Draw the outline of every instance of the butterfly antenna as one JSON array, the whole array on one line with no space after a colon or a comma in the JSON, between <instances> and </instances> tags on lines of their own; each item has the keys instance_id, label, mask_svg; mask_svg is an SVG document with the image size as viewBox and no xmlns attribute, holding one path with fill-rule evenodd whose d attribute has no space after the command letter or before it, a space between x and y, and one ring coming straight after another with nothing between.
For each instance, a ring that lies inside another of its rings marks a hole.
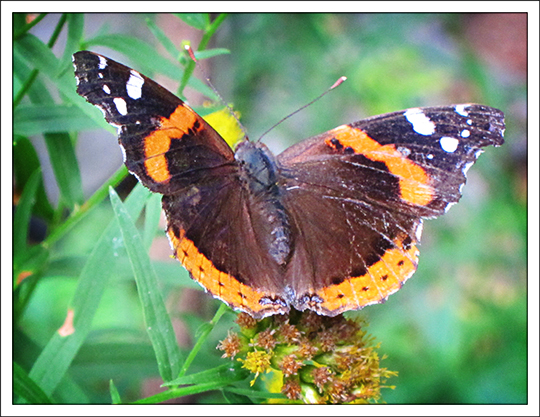
<instances>
[{"instance_id":1,"label":"butterfly antenna","mask_svg":"<svg viewBox=\"0 0 540 417\"><path fill-rule=\"evenodd\" d=\"M224 100L212 83L202 66L198 65L198 69L200 70L206 81L220 101L228 110L234 118L240 127L242 131L245 138L248 138L246 130L234 111ZM196 58L193 50L190 45L185 45L184 48L188 52L189 56L194 62L196 64L198 64L198 60Z\"/></svg>"},{"instance_id":2,"label":"butterfly antenna","mask_svg":"<svg viewBox=\"0 0 540 417\"><path fill-rule=\"evenodd\" d=\"M311 105L320 99L332 90L337 87L345 81L348 78L342 75L333 85L324 92L314 99L293 112L283 118L271 127L259 137L258 142L267 134L276 127L285 121L305 108Z\"/></svg>"}]
</instances>

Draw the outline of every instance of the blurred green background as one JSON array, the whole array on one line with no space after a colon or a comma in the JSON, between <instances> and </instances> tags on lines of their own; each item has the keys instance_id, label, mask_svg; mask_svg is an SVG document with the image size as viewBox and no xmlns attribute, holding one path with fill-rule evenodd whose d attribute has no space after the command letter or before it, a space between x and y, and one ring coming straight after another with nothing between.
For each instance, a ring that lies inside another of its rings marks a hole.
<instances>
[{"instance_id":1,"label":"blurred green background","mask_svg":"<svg viewBox=\"0 0 540 417\"><path fill-rule=\"evenodd\" d=\"M425 222L419 267L414 277L385 303L348 314L365 317L370 324L368 331L381 343L380 353L389 356L381 364L400 375L387 382L397 388L382 391L387 403L527 403L527 274L526 270L527 188L526 14L230 14L210 42L210 47L228 49L231 53L202 61L219 93L238 111L251 139L256 140L268 128L327 89L343 74L349 79L330 94L272 130L263 140L277 153L300 140L364 117L411 107L476 102L502 109L506 115L505 146L486 150L469 173L462 201L441 218ZM112 378L126 402L156 392L159 382L153 351L145 332L137 292L126 262L121 260L118 271L102 299L90 333L54 396L61 402L110 402L108 380ZM77 284L77 277L91 248L112 216L108 201L101 204L51 249L51 259L31 295L30 301L14 325L14 359L28 371L42 348L64 321L66 308ZM161 230L151 251L180 345L187 350L194 340L197 327L212 316L219 303L195 288L180 266L168 258L170 251ZM91 15L85 16L84 37L108 34L137 37L155 48L154 54L171 59L151 34L144 19L150 18L176 45L188 38L196 50L200 33L173 15ZM113 134L96 130L79 135L76 145L85 199L121 164L121 154ZM160 75L160 69L146 54L114 43L88 47L139 70L175 91L179 80ZM220 363L216 342L225 337L235 315L229 313L217 326L192 368L196 370ZM57 193L42 137L31 136L42 165L47 196L55 207ZM30 31L47 41L60 16L50 14ZM219 392L188 398L189 402L224 402ZM185 94L193 106L201 106L205 99L189 88ZM61 36L53 50L58 57L65 52Z\"/></svg>"}]
</instances>

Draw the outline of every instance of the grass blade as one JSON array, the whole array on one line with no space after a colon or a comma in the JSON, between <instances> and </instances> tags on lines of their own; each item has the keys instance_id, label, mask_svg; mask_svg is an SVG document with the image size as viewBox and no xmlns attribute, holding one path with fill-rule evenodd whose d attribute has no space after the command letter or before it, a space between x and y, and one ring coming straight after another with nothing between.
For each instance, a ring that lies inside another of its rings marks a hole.
<instances>
[{"instance_id":1,"label":"grass blade","mask_svg":"<svg viewBox=\"0 0 540 417\"><path fill-rule=\"evenodd\" d=\"M43 391L28 375L17 363L13 362L13 393L19 396L22 401L29 404L52 404L52 401Z\"/></svg>"},{"instance_id":2,"label":"grass blade","mask_svg":"<svg viewBox=\"0 0 540 417\"><path fill-rule=\"evenodd\" d=\"M173 328L160 292L156 275L140 236L129 214L123 205L115 191L111 187L110 192L110 199L122 233L125 247L131 262L133 271L142 305L147 330L155 352L160 374L164 381L170 381L178 375L182 359Z\"/></svg>"},{"instance_id":3,"label":"grass blade","mask_svg":"<svg viewBox=\"0 0 540 417\"><path fill-rule=\"evenodd\" d=\"M26 251L27 245L28 230L33 206L35 202L37 192L41 177L41 171L37 168L31 175L25 186L14 216L13 227L13 252L15 257L19 257Z\"/></svg>"},{"instance_id":4,"label":"grass blade","mask_svg":"<svg viewBox=\"0 0 540 417\"><path fill-rule=\"evenodd\" d=\"M45 347L31 369L29 375L42 389L46 395L51 395L66 372L90 330L92 321L108 281L116 259L115 252L120 233L117 223L114 219L97 242L84 267L79 278L79 283L70 304L68 314L72 320L72 332L68 334L56 332ZM150 193L139 184L129 196L124 208L134 217L138 217ZM66 329L63 325L61 329Z\"/></svg>"}]
</instances>

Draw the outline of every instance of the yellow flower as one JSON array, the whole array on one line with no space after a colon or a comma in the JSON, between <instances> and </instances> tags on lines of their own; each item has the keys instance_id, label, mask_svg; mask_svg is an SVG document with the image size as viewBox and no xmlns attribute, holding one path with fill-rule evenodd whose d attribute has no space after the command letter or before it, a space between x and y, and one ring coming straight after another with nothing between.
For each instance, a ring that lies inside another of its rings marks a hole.
<instances>
[{"instance_id":1,"label":"yellow flower","mask_svg":"<svg viewBox=\"0 0 540 417\"><path fill-rule=\"evenodd\" d=\"M229 109L226 107L222 109L204 116L205 121L213 127L225 140L233 149L236 143L243 139L244 134L235 117L231 113Z\"/></svg>"},{"instance_id":2,"label":"yellow flower","mask_svg":"<svg viewBox=\"0 0 540 417\"><path fill-rule=\"evenodd\" d=\"M341 315L334 317L323 317L311 312L300 312L292 311L289 316L272 316L258 321L241 312L236 321L240 328L240 334L236 338L231 333L218 348L226 353L234 350L245 368L256 376L251 382L252 387L259 374L272 371L270 378L266 378L265 388L272 393L282 392L288 399L271 399L271 403L287 402L318 403L375 403L381 401L381 388L394 388L385 384L387 378L398 375L396 373L380 367L379 345L365 331L366 323L345 318Z\"/></svg>"}]
</instances>

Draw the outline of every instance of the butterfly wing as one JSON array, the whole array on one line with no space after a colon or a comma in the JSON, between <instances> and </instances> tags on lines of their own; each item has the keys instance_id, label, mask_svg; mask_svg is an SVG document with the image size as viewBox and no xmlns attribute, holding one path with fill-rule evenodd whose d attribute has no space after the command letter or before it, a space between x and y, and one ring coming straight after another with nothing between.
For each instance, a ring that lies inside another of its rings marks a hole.
<instances>
[{"instance_id":1,"label":"butterfly wing","mask_svg":"<svg viewBox=\"0 0 540 417\"><path fill-rule=\"evenodd\" d=\"M124 152L124 160L127 167L144 185L153 191L165 194L173 194L210 175L219 177L234 160L234 153L221 136L184 102L161 86L138 72L101 55L86 51L80 51L73 55L78 94L85 97L87 101L101 109L108 123L118 128L118 140Z\"/></svg>"},{"instance_id":2,"label":"butterfly wing","mask_svg":"<svg viewBox=\"0 0 540 417\"><path fill-rule=\"evenodd\" d=\"M277 157L281 167L284 206L289 212L298 237L295 241L295 252L289 264L287 279L296 294L295 306L300 309L311 308L322 314L333 315L384 300L399 288L416 271L418 255L416 245L420 239L423 219L441 215L460 198L466 172L486 146L503 144L504 121L502 112L486 106L467 104L463 105L412 109L369 118L350 125L344 125L291 147Z\"/></svg>"},{"instance_id":3,"label":"butterfly wing","mask_svg":"<svg viewBox=\"0 0 540 417\"><path fill-rule=\"evenodd\" d=\"M263 211L257 209L258 202L240 184L239 167L232 151L220 135L184 102L158 84L138 72L101 55L86 51L74 53L73 59L78 86L77 92L102 110L107 121L117 127L126 166L149 189L164 195L162 201L168 224L167 233L175 255L195 279L207 290L233 307L246 311L257 317L288 311L289 306L274 296L283 288L279 266L272 262L261 238L266 224Z\"/></svg>"}]
</instances>

